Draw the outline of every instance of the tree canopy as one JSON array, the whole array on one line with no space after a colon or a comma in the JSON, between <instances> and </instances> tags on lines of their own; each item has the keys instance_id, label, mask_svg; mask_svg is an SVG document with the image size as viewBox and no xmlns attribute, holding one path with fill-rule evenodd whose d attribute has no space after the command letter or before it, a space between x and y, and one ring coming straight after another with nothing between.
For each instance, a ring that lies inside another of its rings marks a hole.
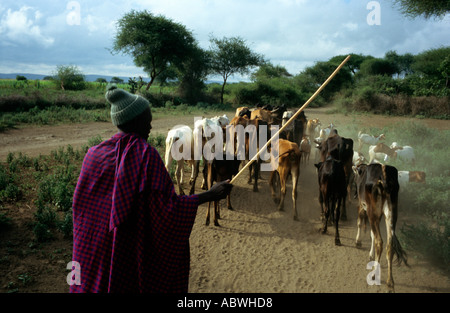
<instances>
[{"instance_id":1,"label":"tree canopy","mask_svg":"<svg viewBox=\"0 0 450 313\"><path fill-rule=\"evenodd\" d=\"M426 18L434 17L443 18L446 14L450 13L450 0L393 0L395 4L400 5L400 10L404 15L409 17L414 18L418 17L422 15Z\"/></svg>"},{"instance_id":2,"label":"tree canopy","mask_svg":"<svg viewBox=\"0 0 450 313\"><path fill-rule=\"evenodd\" d=\"M139 67L143 67L144 71L150 75L150 81L147 86L147 91L155 79L171 66L181 69L184 63L196 50L197 44L191 32L187 30L185 26L160 15L156 16L147 11L138 12L133 10L125 15L116 23L118 31L114 41L112 52L121 52L132 56L135 64Z\"/></svg>"},{"instance_id":3,"label":"tree canopy","mask_svg":"<svg viewBox=\"0 0 450 313\"><path fill-rule=\"evenodd\" d=\"M225 86L229 77L235 74L239 74L244 75L249 73L251 69L263 63L263 57L256 53L252 52L243 39L239 37L233 37L229 38L225 37L221 39L210 37L211 47L209 52L210 56L210 73L221 75L224 81L222 86L221 99L221 103L223 103L223 95Z\"/></svg>"}]
</instances>

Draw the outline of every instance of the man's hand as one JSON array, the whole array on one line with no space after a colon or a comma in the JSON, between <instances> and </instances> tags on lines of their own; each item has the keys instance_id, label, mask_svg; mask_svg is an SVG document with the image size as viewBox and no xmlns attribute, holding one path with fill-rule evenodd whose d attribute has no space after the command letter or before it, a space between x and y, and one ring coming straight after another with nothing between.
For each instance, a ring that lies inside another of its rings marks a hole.
<instances>
[{"instance_id":1,"label":"man's hand","mask_svg":"<svg viewBox=\"0 0 450 313\"><path fill-rule=\"evenodd\" d=\"M217 201L225 198L230 193L233 186L234 185L230 184L230 180L226 180L215 184L211 187L211 189L198 195L200 204L207 202L213 201Z\"/></svg>"}]
</instances>

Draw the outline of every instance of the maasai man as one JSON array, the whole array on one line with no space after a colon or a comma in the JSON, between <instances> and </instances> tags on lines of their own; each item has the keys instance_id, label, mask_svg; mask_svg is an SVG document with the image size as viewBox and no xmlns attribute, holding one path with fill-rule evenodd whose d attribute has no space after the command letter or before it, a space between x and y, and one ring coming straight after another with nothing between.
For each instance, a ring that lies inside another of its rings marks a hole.
<instances>
[{"instance_id":1,"label":"maasai man","mask_svg":"<svg viewBox=\"0 0 450 313\"><path fill-rule=\"evenodd\" d=\"M111 105L111 122L118 127L119 132L111 138L89 149L84 159L78 182L73 196L73 252L72 265L75 264L70 288L70 292L124 292L129 293L152 292L165 292L176 293L188 291L190 260L189 239L199 204L225 198L233 186L227 181L216 184L208 191L196 195L180 196L176 194L172 181L157 150L146 143L150 132L152 117L149 102L141 96L131 94L112 85L107 91L105 97Z\"/></svg>"}]
</instances>

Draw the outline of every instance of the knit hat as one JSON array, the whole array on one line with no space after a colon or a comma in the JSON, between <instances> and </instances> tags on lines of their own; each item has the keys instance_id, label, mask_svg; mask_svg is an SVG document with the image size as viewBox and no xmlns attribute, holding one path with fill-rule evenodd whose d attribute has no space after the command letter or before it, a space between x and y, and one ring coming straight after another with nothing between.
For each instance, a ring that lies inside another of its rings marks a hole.
<instances>
[{"instance_id":1,"label":"knit hat","mask_svg":"<svg viewBox=\"0 0 450 313\"><path fill-rule=\"evenodd\" d=\"M111 104L111 119L114 126L122 125L136 117L145 111L145 109L149 108L149 102L144 98L138 95L132 94L122 89L118 89L116 85L112 85L107 88L105 96L106 100Z\"/></svg>"}]
</instances>

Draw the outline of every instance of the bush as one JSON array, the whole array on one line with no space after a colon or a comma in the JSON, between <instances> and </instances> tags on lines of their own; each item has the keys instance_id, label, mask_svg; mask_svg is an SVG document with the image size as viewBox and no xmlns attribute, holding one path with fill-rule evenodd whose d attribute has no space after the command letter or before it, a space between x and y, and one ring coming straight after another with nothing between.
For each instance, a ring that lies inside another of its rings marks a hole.
<instances>
[{"instance_id":1,"label":"bush","mask_svg":"<svg viewBox=\"0 0 450 313\"><path fill-rule=\"evenodd\" d=\"M84 90L86 87L85 77L78 68L77 66L69 65L70 66L58 65L53 80L57 88L64 90Z\"/></svg>"},{"instance_id":2,"label":"bush","mask_svg":"<svg viewBox=\"0 0 450 313\"><path fill-rule=\"evenodd\" d=\"M405 244L406 248L418 251L437 263L439 266L448 271L450 267L450 220L448 214L444 212L441 212L431 215L429 221L419 223L415 225L407 224L401 228L402 239Z\"/></svg>"}]
</instances>

